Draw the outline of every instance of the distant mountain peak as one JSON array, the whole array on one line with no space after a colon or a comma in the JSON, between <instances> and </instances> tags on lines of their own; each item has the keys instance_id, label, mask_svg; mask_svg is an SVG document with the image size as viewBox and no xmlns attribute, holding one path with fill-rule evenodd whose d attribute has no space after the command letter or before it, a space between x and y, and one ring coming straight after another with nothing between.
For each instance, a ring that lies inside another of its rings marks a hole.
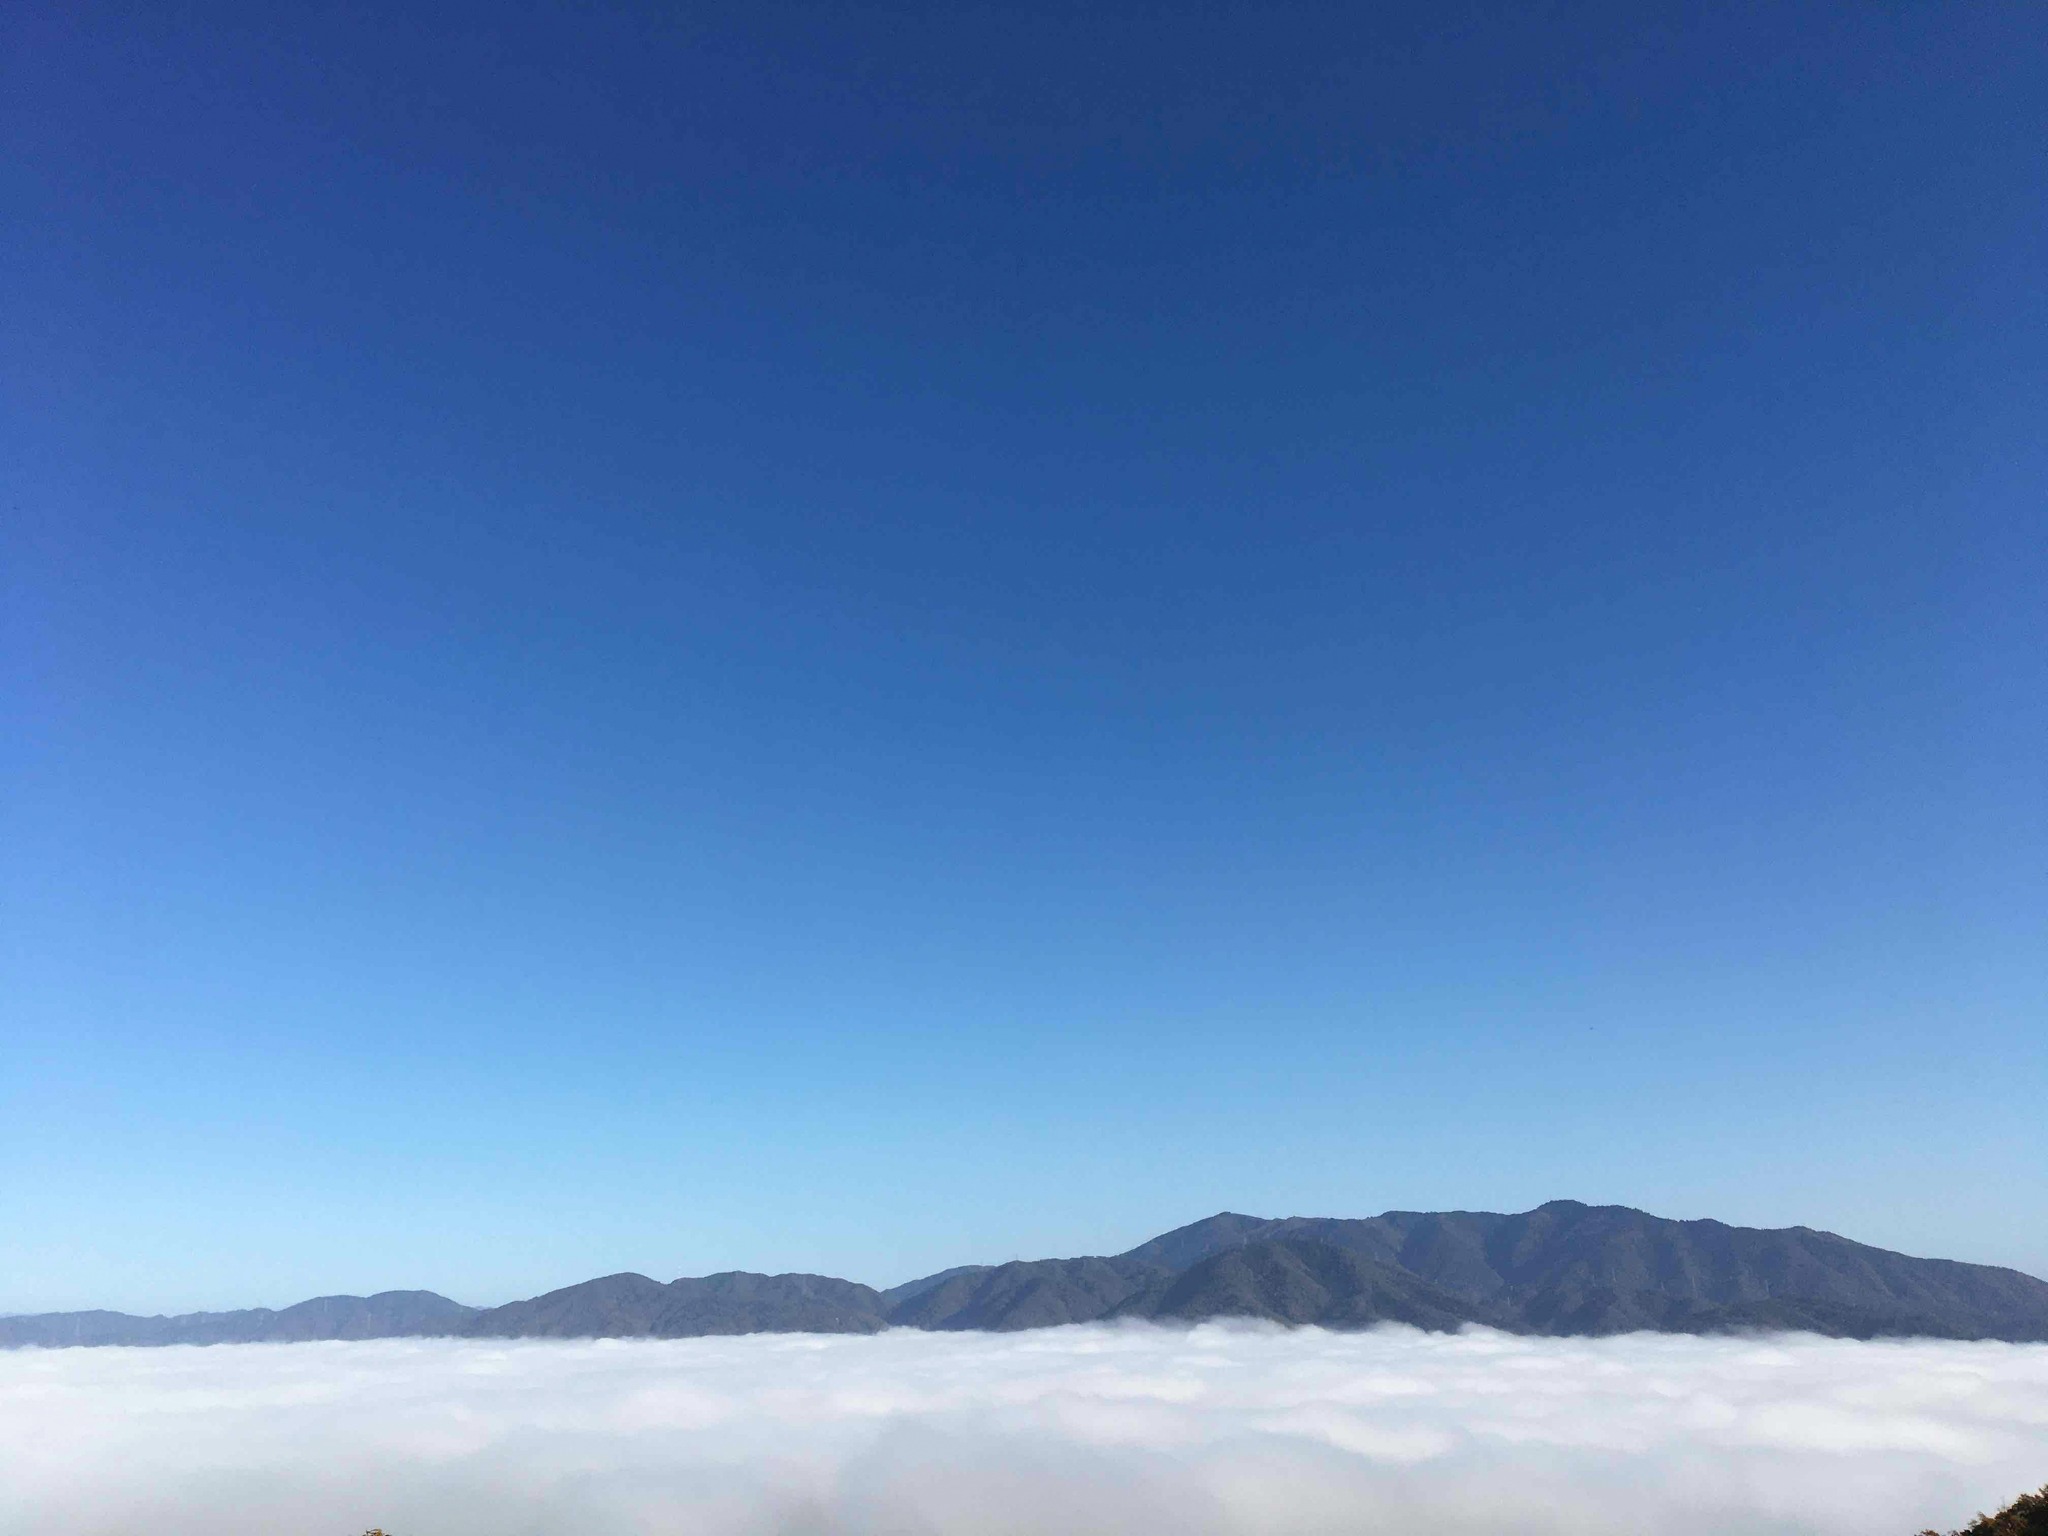
<instances>
[{"instance_id":1,"label":"distant mountain peak","mask_svg":"<svg viewBox=\"0 0 2048 1536\"><path fill-rule=\"evenodd\" d=\"M1789 1328L1831 1335L2048 1340L2048 1283L2011 1270L1899 1255L1806 1227L1766 1230L1656 1217L1628 1207L1555 1200L1524 1213L1388 1211L1370 1218L1260 1217L1225 1211L1161 1234L1123 1254L960 1266L883 1291L832 1276L731 1271L664 1282L623 1271L480 1312L426 1290L320 1297L286 1308L145 1318L100 1311L0 1318L0 1345L168 1344L467 1335L490 1337L681 1337L758 1332L872 1333L888 1327L1012 1330L1116 1318L1184 1322L1231 1316L1352 1329L1389 1321L1436 1329L1476 1324L1525 1333L1583 1335L1643 1330L1696 1333Z\"/></svg>"}]
</instances>

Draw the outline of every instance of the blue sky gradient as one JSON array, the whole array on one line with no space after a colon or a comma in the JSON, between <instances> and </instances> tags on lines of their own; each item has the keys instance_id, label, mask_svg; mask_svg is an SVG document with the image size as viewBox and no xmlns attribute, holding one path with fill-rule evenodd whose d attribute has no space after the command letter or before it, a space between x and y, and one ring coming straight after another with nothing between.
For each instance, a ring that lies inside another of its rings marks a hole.
<instances>
[{"instance_id":1,"label":"blue sky gradient","mask_svg":"<svg viewBox=\"0 0 2048 1536\"><path fill-rule=\"evenodd\" d=\"M884 1284L959 1261L1116 1249L1222 1207L1279 1215L1610 1200L2048 1271L2048 435L2045 40L2032 6L710 6L28 6L4 22L4 642L0 888L0 1309L227 1306L418 1284L484 1304L613 1270L818 1269Z\"/></svg>"}]
</instances>

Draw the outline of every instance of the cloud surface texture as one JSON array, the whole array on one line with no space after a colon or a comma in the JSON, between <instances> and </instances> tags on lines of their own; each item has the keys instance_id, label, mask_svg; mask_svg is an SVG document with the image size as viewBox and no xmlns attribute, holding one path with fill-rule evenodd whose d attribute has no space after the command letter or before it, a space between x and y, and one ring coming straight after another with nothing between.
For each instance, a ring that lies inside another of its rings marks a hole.
<instances>
[{"instance_id":1,"label":"cloud surface texture","mask_svg":"<svg viewBox=\"0 0 2048 1536\"><path fill-rule=\"evenodd\" d=\"M1581 1536L1909 1532L1961 1520L2048 1479L2048 1346L1646 1336L1579 1341L1208 1325L1190 1330L1095 1325L1007 1335L894 1332L875 1337L765 1336L677 1341L509 1342L422 1341L0 1352L0 1533L181 1536L351 1536L374 1524L405 1536L1228 1536L1523 1532Z\"/></svg>"}]
</instances>

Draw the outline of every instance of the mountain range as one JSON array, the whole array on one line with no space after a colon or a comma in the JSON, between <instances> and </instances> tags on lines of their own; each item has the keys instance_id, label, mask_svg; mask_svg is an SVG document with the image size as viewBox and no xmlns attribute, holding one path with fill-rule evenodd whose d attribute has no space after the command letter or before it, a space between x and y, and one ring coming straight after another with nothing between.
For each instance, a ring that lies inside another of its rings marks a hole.
<instances>
[{"instance_id":1,"label":"mountain range","mask_svg":"<svg viewBox=\"0 0 2048 1536\"><path fill-rule=\"evenodd\" d=\"M1356 1329L1387 1321L1442 1331L1472 1323L1518 1333L1585 1336L1638 1331L1693 1333L1791 1329L1844 1337L1912 1336L2048 1341L2048 1282L2008 1269L1900 1255L1805 1227L1765 1230L1662 1218L1629 1208L1554 1201L1526 1213L1388 1212L1372 1218L1259 1218L1226 1212L1163 1234L1121 1254L955 1267L885 1290L822 1275L730 1273L662 1282L632 1273L604 1277L484 1310L424 1290L316 1298L287 1308L145 1317L98 1311L0 1317L0 1346L146 1345L446 1336L506 1338L682 1337L772 1332L870 1333L890 1327L1009 1331L1101 1320L1141 1319L1174 1324L1232 1317Z\"/></svg>"}]
</instances>

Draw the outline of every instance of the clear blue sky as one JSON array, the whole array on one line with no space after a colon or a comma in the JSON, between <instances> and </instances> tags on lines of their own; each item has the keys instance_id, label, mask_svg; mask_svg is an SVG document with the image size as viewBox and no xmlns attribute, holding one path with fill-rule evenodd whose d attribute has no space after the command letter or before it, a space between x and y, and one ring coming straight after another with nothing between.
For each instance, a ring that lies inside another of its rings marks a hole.
<instances>
[{"instance_id":1,"label":"clear blue sky","mask_svg":"<svg viewBox=\"0 0 2048 1536\"><path fill-rule=\"evenodd\" d=\"M2048 299L2048 50L2037 6L1589 5L103 5L30 1L8 10L1 87L5 673L0 675L0 1309L282 1304L316 1292L421 1285L487 1303L615 1270L815 1269L885 1284L957 1261L1118 1249L1216 1209L1328 1215L1581 1197L2048 1270Z\"/></svg>"}]
</instances>

